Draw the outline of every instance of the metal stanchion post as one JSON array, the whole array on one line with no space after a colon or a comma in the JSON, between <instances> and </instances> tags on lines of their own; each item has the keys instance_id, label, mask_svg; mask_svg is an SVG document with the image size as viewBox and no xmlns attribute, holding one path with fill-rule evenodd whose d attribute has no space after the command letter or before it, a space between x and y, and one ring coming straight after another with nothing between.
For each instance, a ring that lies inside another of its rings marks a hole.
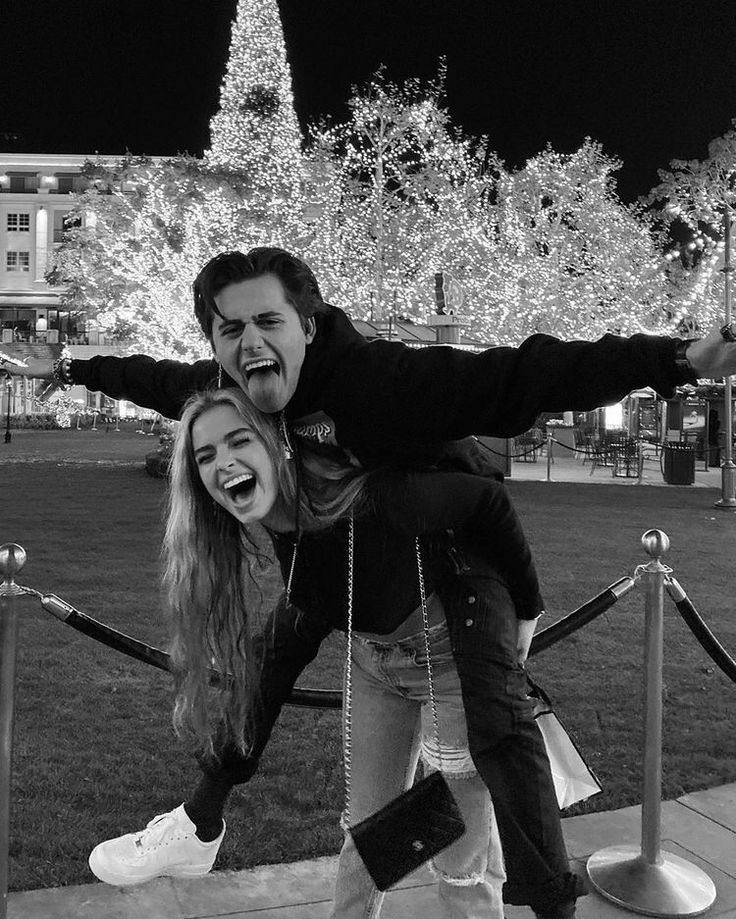
<instances>
[{"instance_id":1,"label":"metal stanchion post","mask_svg":"<svg viewBox=\"0 0 736 919\"><path fill-rule=\"evenodd\" d=\"M15 597L24 593L14 582L14 576L24 565L26 558L25 550L17 544L6 544L0 547L0 625L0 919L7 919L10 795L15 673L17 629L17 615Z\"/></svg>"},{"instance_id":2,"label":"metal stanchion post","mask_svg":"<svg viewBox=\"0 0 736 919\"><path fill-rule=\"evenodd\" d=\"M12 438L10 423L11 425L11 399L13 383L11 374L6 374L5 376L7 404L6 425L4 440L6 444L11 442Z\"/></svg>"},{"instance_id":3,"label":"metal stanchion post","mask_svg":"<svg viewBox=\"0 0 736 919\"><path fill-rule=\"evenodd\" d=\"M715 502L714 507L722 509L731 509L736 508L736 466L733 461L732 377L726 376L724 380L725 440L725 448L724 459L721 469L721 498ZM730 208L726 207L724 213L724 266L722 270L724 274L724 309L725 323L730 325L732 316L731 301L731 281L730 276L734 269L731 263L731 221L732 217Z\"/></svg>"},{"instance_id":4,"label":"metal stanchion post","mask_svg":"<svg viewBox=\"0 0 736 919\"><path fill-rule=\"evenodd\" d=\"M547 437L547 472L546 481L550 482L551 480L552 447L553 441L552 434L548 432Z\"/></svg>"},{"instance_id":5,"label":"metal stanchion post","mask_svg":"<svg viewBox=\"0 0 736 919\"><path fill-rule=\"evenodd\" d=\"M662 531L654 529L643 534L642 544L652 560L641 570L646 586L645 627L645 734L641 847L639 852L634 846L615 846L600 850L591 856L587 865L588 875L595 889L608 899L632 911L658 917L685 917L699 915L711 906L716 896L715 885L708 875L686 860L661 850L661 765L663 618L664 580L670 569L660 563L660 559L669 550L669 538Z\"/></svg>"}]
</instances>

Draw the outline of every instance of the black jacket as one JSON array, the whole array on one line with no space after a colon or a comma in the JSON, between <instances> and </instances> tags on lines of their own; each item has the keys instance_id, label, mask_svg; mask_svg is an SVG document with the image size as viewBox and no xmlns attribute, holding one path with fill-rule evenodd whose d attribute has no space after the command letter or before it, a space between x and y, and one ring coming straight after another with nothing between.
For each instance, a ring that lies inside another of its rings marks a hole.
<instances>
[{"instance_id":1,"label":"black jacket","mask_svg":"<svg viewBox=\"0 0 736 919\"><path fill-rule=\"evenodd\" d=\"M333 421L337 441L368 467L389 464L395 467L418 468L448 463L458 469L452 453L466 455L467 447L446 444L473 435L510 437L529 429L541 411L585 411L618 401L635 388L649 386L669 398L680 381L674 359L675 339L640 334L627 338L607 335L595 342L576 341L564 342L542 333L529 337L518 348L499 347L476 353L445 346L412 349L400 342L366 341L340 309L331 306L325 314L317 314L317 334L307 350L297 389L285 412L291 422L322 412ZM213 383L218 368L214 361L205 360L189 364L138 355L126 358L100 356L71 362L71 379L91 390L98 390L115 399L123 398L176 419L189 395Z\"/></svg>"}]
</instances>

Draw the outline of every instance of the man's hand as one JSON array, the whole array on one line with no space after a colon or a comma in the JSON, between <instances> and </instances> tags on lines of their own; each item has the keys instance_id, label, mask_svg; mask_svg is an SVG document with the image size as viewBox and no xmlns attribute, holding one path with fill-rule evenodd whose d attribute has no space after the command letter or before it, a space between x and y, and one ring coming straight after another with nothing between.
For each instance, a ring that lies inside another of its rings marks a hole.
<instances>
[{"instance_id":1,"label":"man's hand","mask_svg":"<svg viewBox=\"0 0 736 919\"><path fill-rule=\"evenodd\" d=\"M49 359L42 359L32 358L28 359L23 363L16 363L15 359L9 359L0 355L0 372L8 374L12 376L23 376L43 380L51 381L53 374L53 362Z\"/></svg>"},{"instance_id":2,"label":"man's hand","mask_svg":"<svg viewBox=\"0 0 736 919\"><path fill-rule=\"evenodd\" d=\"M687 358L692 368L699 378L708 378L715 379L736 374L736 342L730 342L725 340L718 328L703 338L692 343L687 350Z\"/></svg>"},{"instance_id":3,"label":"man's hand","mask_svg":"<svg viewBox=\"0 0 736 919\"><path fill-rule=\"evenodd\" d=\"M517 619L518 629L516 648L517 648L517 658L519 663L524 663L527 659L532 639L533 638L538 620L538 619Z\"/></svg>"}]
</instances>

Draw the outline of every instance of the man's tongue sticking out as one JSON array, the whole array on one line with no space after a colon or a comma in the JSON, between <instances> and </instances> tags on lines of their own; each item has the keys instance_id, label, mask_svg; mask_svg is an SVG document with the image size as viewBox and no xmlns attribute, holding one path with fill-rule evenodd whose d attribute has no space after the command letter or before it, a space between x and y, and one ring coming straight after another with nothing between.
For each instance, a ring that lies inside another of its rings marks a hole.
<instances>
[{"instance_id":1,"label":"man's tongue sticking out","mask_svg":"<svg viewBox=\"0 0 736 919\"><path fill-rule=\"evenodd\" d=\"M284 395L281 375L278 366L274 364L270 367L256 370L247 375L247 387L248 393L259 410L269 413L280 411L284 406Z\"/></svg>"}]
</instances>

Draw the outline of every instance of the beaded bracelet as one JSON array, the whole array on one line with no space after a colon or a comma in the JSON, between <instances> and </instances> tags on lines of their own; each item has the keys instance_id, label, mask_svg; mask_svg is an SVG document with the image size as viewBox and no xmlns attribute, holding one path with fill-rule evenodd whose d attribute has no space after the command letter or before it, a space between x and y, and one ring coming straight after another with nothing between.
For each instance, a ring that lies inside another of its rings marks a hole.
<instances>
[{"instance_id":1,"label":"beaded bracelet","mask_svg":"<svg viewBox=\"0 0 736 919\"><path fill-rule=\"evenodd\" d=\"M63 389L69 389L73 384L70 371L71 359L66 357L59 357L52 363L52 380L54 384Z\"/></svg>"}]
</instances>

